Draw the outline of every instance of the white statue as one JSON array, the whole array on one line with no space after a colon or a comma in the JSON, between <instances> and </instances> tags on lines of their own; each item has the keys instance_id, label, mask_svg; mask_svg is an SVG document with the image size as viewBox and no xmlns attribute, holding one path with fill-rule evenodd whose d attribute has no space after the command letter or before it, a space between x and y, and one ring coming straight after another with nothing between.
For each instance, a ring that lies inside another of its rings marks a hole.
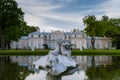
<instances>
[{"instance_id":1,"label":"white statue","mask_svg":"<svg viewBox=\"0 0 120 80\"><path fill-rule=\"evenodd\" d=\"M75 68L76 67L76 63L71 57L71 52L70 48L71 44L70 41L68 41L58 40L57 43L57 48L56 46L55 50L49 51L49 54L40 58L40 59L34 62L33 63L36 69L39 69L40 68L45 70L52 75L59 75L63 73L69 69L67 68ZM71 69L69 72L70 74L75 72L76 71Z\"/></svg>"},{"instance_id":2,"label":"white statue","mask_svg":"<svg viewBox=\"0 0 120 80\"><path fill-rule=\"evenodd\" d=\"M70 60L71 58L71 42L69 41L63 41L61 47L61 49L62 55L67 56Z\"/></svg>"}]
</instances>

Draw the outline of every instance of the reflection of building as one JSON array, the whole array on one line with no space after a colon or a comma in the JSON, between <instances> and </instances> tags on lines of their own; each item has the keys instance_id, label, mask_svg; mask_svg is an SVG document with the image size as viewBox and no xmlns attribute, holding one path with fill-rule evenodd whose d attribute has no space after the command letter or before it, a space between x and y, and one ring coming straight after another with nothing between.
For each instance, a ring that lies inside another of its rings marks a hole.
<instances>
[{"instance_id":1,"label":"reflection of building","mask_svg":"<svg viewBox=\"0 0 120 80\"><path fill-rule=\"evenodd\" d=\"M10 56L11 61L17 63L22 66L28 66L28 68L32 68L31 67L34 61L37 61L38 59L42 57L43 56ZM92 65L92 56L72 56L76 62L79 66L79 68L84 70L85 69L88 67L91 67ZM108 65L112 63L112 56L95 56L94 58L95 62L95 66L104 65Z\"/></svg>"},{"instance_id":2,"label":"reflection of building","mask_svg":"<svg viewBox=\"0 0 120 80\"><path fill-rule=\"evenodd\" d=\"M112 63L112 56L94 56L94 64L95 66L104 65L108 65ZM88 67L92 66L92 60L93 56L87 56L87 65Z\"/></svg>"},{"instance_id":3,"label":"reflection of building","mask_svg":"<svg viewBox=\"0 0 120 80\"><path fill-rule=\"evenodd\" d=\"M70 40L72 44L75 44L74 48L76 49L80 49L80 45L82 45L83 48L91 48L91 44L90 37L86 36L86 34L80 31L72 32L55 31L54 31L47 33L49 32L37 32L39 31L31 33L27 36L23 36L18 40L20 41L16 42L15 41L11 43L11 48L16 49L14 48L22 49L26 49L34 47L37 49L42 49L44 48L43 44L47 44L49 48L54 49L56 46L56 41L57 39ZM95 48L102 48L100 49L107 48L111 48L112 44L111 39L104 37L96 37L95 40L96 38L95 43Z\"/></svg>"}]
</instances>

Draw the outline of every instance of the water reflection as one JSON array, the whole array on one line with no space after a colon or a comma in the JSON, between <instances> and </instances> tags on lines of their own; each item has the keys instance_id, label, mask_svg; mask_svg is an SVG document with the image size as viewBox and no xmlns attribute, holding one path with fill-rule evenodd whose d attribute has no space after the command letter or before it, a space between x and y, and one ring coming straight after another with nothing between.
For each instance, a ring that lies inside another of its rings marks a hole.
<instances>
[{"instance_id":1,"label":"water reflection","mask_svg":"<svg viewBox=\"0 0 120 80\"><path fill-rule=\"evenodd\" d=\"M111 57L112 60L112 62L111 62L106 65L105 64L97 66L92 65L92 66L87 68L86 73L86 75L90 78L87 80L120 80L120 64L119 59L120 61L120 56L115 56Z\"/></svg>"},{"instance_id":2,"label":"water reflection","mask_svg":"<svg viewBox=\"0 0 120 80\"><path fill-rule=\"evenodd\" d=\"M79 65L80 70L79 71L74 73L73 75L65 76L62 77L62 80L120 80L120 56L73 56L73 57L78 65ZM35 74L33 71L34 69L30 66L32 66L32 62L40 58L42 56L11 56L8 58L4 57L0 57L0 80L11 80L9 79L16 80L45 80L45 79L47 72L45 71L35 71Z\"/></svg>"},{"instance_id":3,"label":"water reflection","mask_svg":"<svg viewBox=\"0 0 120 80\"><path fill-rule=\"evenodd\" d=\"M25 78L32 72L30 71L29 71L27 67L22 67L17 65L19 64L15 63L11 63L11 61L10 60L6 60L6 57L0 57L0 80L25 80Z\"/></svg>"}]
</instances>

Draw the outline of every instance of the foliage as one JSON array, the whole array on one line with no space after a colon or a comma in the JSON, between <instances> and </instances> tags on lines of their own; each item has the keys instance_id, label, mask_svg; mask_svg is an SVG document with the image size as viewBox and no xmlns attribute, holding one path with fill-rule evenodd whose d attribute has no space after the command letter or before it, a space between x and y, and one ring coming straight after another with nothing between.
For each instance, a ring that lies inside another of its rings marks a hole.
<instances>
[{"instance_id":1,"label":"foliage","mask_svg":"<svg viewBox=\"0 0 120 80\"><path fill-rule=\"evenodd\" d=\"M35 31L39 28L38 27L32 26L28 26L24 20L24 16L23 18L24 13L22 12L21 8L18 8L18 6L16 2L14 1L16 0L0 0L0 5L1 3L0 8L0 15L1 13L0 18L1 18L0 21L1 19L0 24L0 31L1 29L0 33L1 31L0 35L1 43L1 48L4 49L5 49L5 44L7 44L9 49L10 46L10 42L13 41L17 41L21 36L28 35L28 33L30 33Z\"/></svg>"},{"instance_id":2,"label":"foliage","mask_svg":"<svg viewBox=\"0 0 120 80\"><path fill-rule=\"evenodd\" d=\"M3 58L0 62L1 63L3 63L1 64L5 67L4 68L1 66L0 65L1 70L0 71L3 71L3 73L2 73L0 72L1 79L2 80L12 80L10 79L15 80L25 80L26 77L31 73L33 72L29 71L27 67L22 67L17 65L19 64L15 63L12 63L8 61L5 61ZM2 58L1 56L0 60ZM1 77L2 74L4 75L2 76Z\"/></svg>"},{"instance_id":3,"label":"foliage","mask_svg":"<svg viewBox=\"0 0 120 80\"><path fill-rule=\"evenodd\" d=\"M107 37L111 37L114 43L116 43L116 48L119 49L120 49L120 19L112 18L110 19L106 21L105 21L103 26L105 26L104 31L104 35Z\"/></svg>"},{"instance_id":4,"label":"foliage","mask_svg":"<svg viewBox=\"0 0 120 80\"><path fill-rule=\"evenodd\" d=\"M94 45L95 41L95 36L97 36L101 33L97 32L99 31L98 28L99 30L98 26L99 22L97 21L95 16L93 15L89 15L87 16L86 16L83 18L83 22L86 27L85 29L84 29L87 35L91 36L91 44L93 49L95 49Z\"/></svg>"},{"instance_id":5,"label":"foliage","mask_svg":"<svg viewBox=\"0 0 120 80\"><path fill-rule=\"evenodd\" d=\"M113 18L109 19L109 17L105 15L103 16L102 16L101 20L96 20L96 17L94 15L90 16L92 15L87 15L89 16L85 16L83 19L83 22L86 27L84 30L85 30L86 34L90 36L91 38L92 49L93 47L94 49L95 36L102 37L106 36L107 37L111 37L114 43L115 41L116 44L117 49L120 49L120 19L118 18L119 19Z\"/></svg>"},{"instance_id":6,"label":"foliage","mask_svg":"<svg viewBox=\"0 0 120 80\"><path fill-rule=\"evenodd\" d=\"M16 0L0 0L0 24L1 34L0 32L1 36L1 48L4 49L5 49L5 29L12 26L18 26L22 23L20 22L23 21L23 14L24 14L21 9L22 8L18 8L18 4L14 1Z\"/></svg>"},{"instance_id":7,"label":"foliage","mask_svg":"<svg viewBox=\"0 0 120 80\"><path fill-rule=\"evenodd\" d=\"M20 39L21 36L25 36L26 34L26 36L30 33L36 31L37 31L38 27L32 26L28 26L25 22L21 22L21 26L13 26L9 28L6 28L5 33L6 35L5 36L6 42L17 41L19 39Z\"/></svg>"},{"instance_id":8,"label":"foliage","mask_svg":"<svg viewBox=\"0 0 120 80\"><path fill-rule=\"evenodd\" d=\"M105 68L104 66L92 67L87 68L86 72L86 76L87 75L89 79L87 80L119 80L120 78L120 68L119 70L120 65L120 64L113 64L111 65L107 65ZM115 67L118 66L119 66L119 67Z\"/></svg>"}]
</instances>

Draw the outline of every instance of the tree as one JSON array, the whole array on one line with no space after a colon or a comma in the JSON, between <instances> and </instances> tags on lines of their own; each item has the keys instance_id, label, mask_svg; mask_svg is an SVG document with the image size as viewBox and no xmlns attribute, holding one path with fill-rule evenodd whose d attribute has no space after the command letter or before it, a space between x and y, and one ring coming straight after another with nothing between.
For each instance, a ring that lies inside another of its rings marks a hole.
<instances>
[{"instance_id":1,"label":"tree","mask_svg":"<svg viewBox=\"0 0 120 80\"><path fill-rule=\"evenodd\" d=\"M98 27L99 23L96 19L97 18L93 15L87 15L89 16L85 16L83 19L83 22L86 27L84 30L85 30L86 34L90 36L91 38L91 44L93 49L95 49L94 45L95 41L95 36L99 35L98 31L99 31Z\"/></svg>"},{"instance_id":2,"label":"tree","mask_svg":"<svg viewBox=\"0 0 120 80\"><path fill-rule=\"evenodd\" d=\"M116 44L116 48L119 49L120 49L120 18L116 19L117 18L113 18L109 19L109 17L105 15L103 16L102 16L101 20L96 20L96 18L93 14L92 16L88 15L89 16L85 16L83 19L83 22L86 27L84 30L87 34L88 35L92 38L91 39L92 48L95 49L94 45L95 41L95 36L101 37L105 36L106 37L111 37L112 41Z\"/></svg>"},{"instance_id":3,"label":"tree","mask_svg":"<svg viewBox=\"0 0 120 80\"><path fill-rule=\"evenodd\" d=\"M5 29L10 27L13 26L18 26L22 23L20 22L23 21L23 14L24 14L21 9L22 8L18 8L18 5L15 0L0 0L0 25L1 33L0 31L1 37L1 49L5 49Z\"/></svg>"},{"instance_id":4,"label":"tree","mask_svg":"<svg viewBox=\"0 0 120 80\"><path fill-rule=\"evenodd\" d=\"M3 80L11 80L9 79L16 80L25 80L26 78L30 73L35 73L32 71L28 70L28 68L26 67L20 66L19 67L17 63L13 63L10 61L5 60L5 57L0 57L0 66L1 64L0 69L0 79Z\"/></svg>"},{"instance_id":5,"label":"tree","mask_svg":"<svg viewBox=\"0 0 120 80\"><path fill-rule=\"evenodd\" d=\"M5 35L6 33L5 38L6 44L8 47L9 50L11 41L18 41L19 40L21 36L23 36L27 35L32 32L36 31L38 31L36 30L40 28L33 26L28 26L25 22L21 22L21 26L15 26L9 27L5 29Z\"/></svg>"},{"instance_id":6,"label":"tree","mask_svg":"<svg viewBox=\"0 0 120 80\"><path fill-rule=\"evenodd\" d=\"M109 24L107 24L107 26L105 30L105 34L104 35L108 37L112 37L113 42L115 42L117 50L118 49L120 49L120 19L117 19L113 18L109 20Z\"/></svg>"}]
</instances>

